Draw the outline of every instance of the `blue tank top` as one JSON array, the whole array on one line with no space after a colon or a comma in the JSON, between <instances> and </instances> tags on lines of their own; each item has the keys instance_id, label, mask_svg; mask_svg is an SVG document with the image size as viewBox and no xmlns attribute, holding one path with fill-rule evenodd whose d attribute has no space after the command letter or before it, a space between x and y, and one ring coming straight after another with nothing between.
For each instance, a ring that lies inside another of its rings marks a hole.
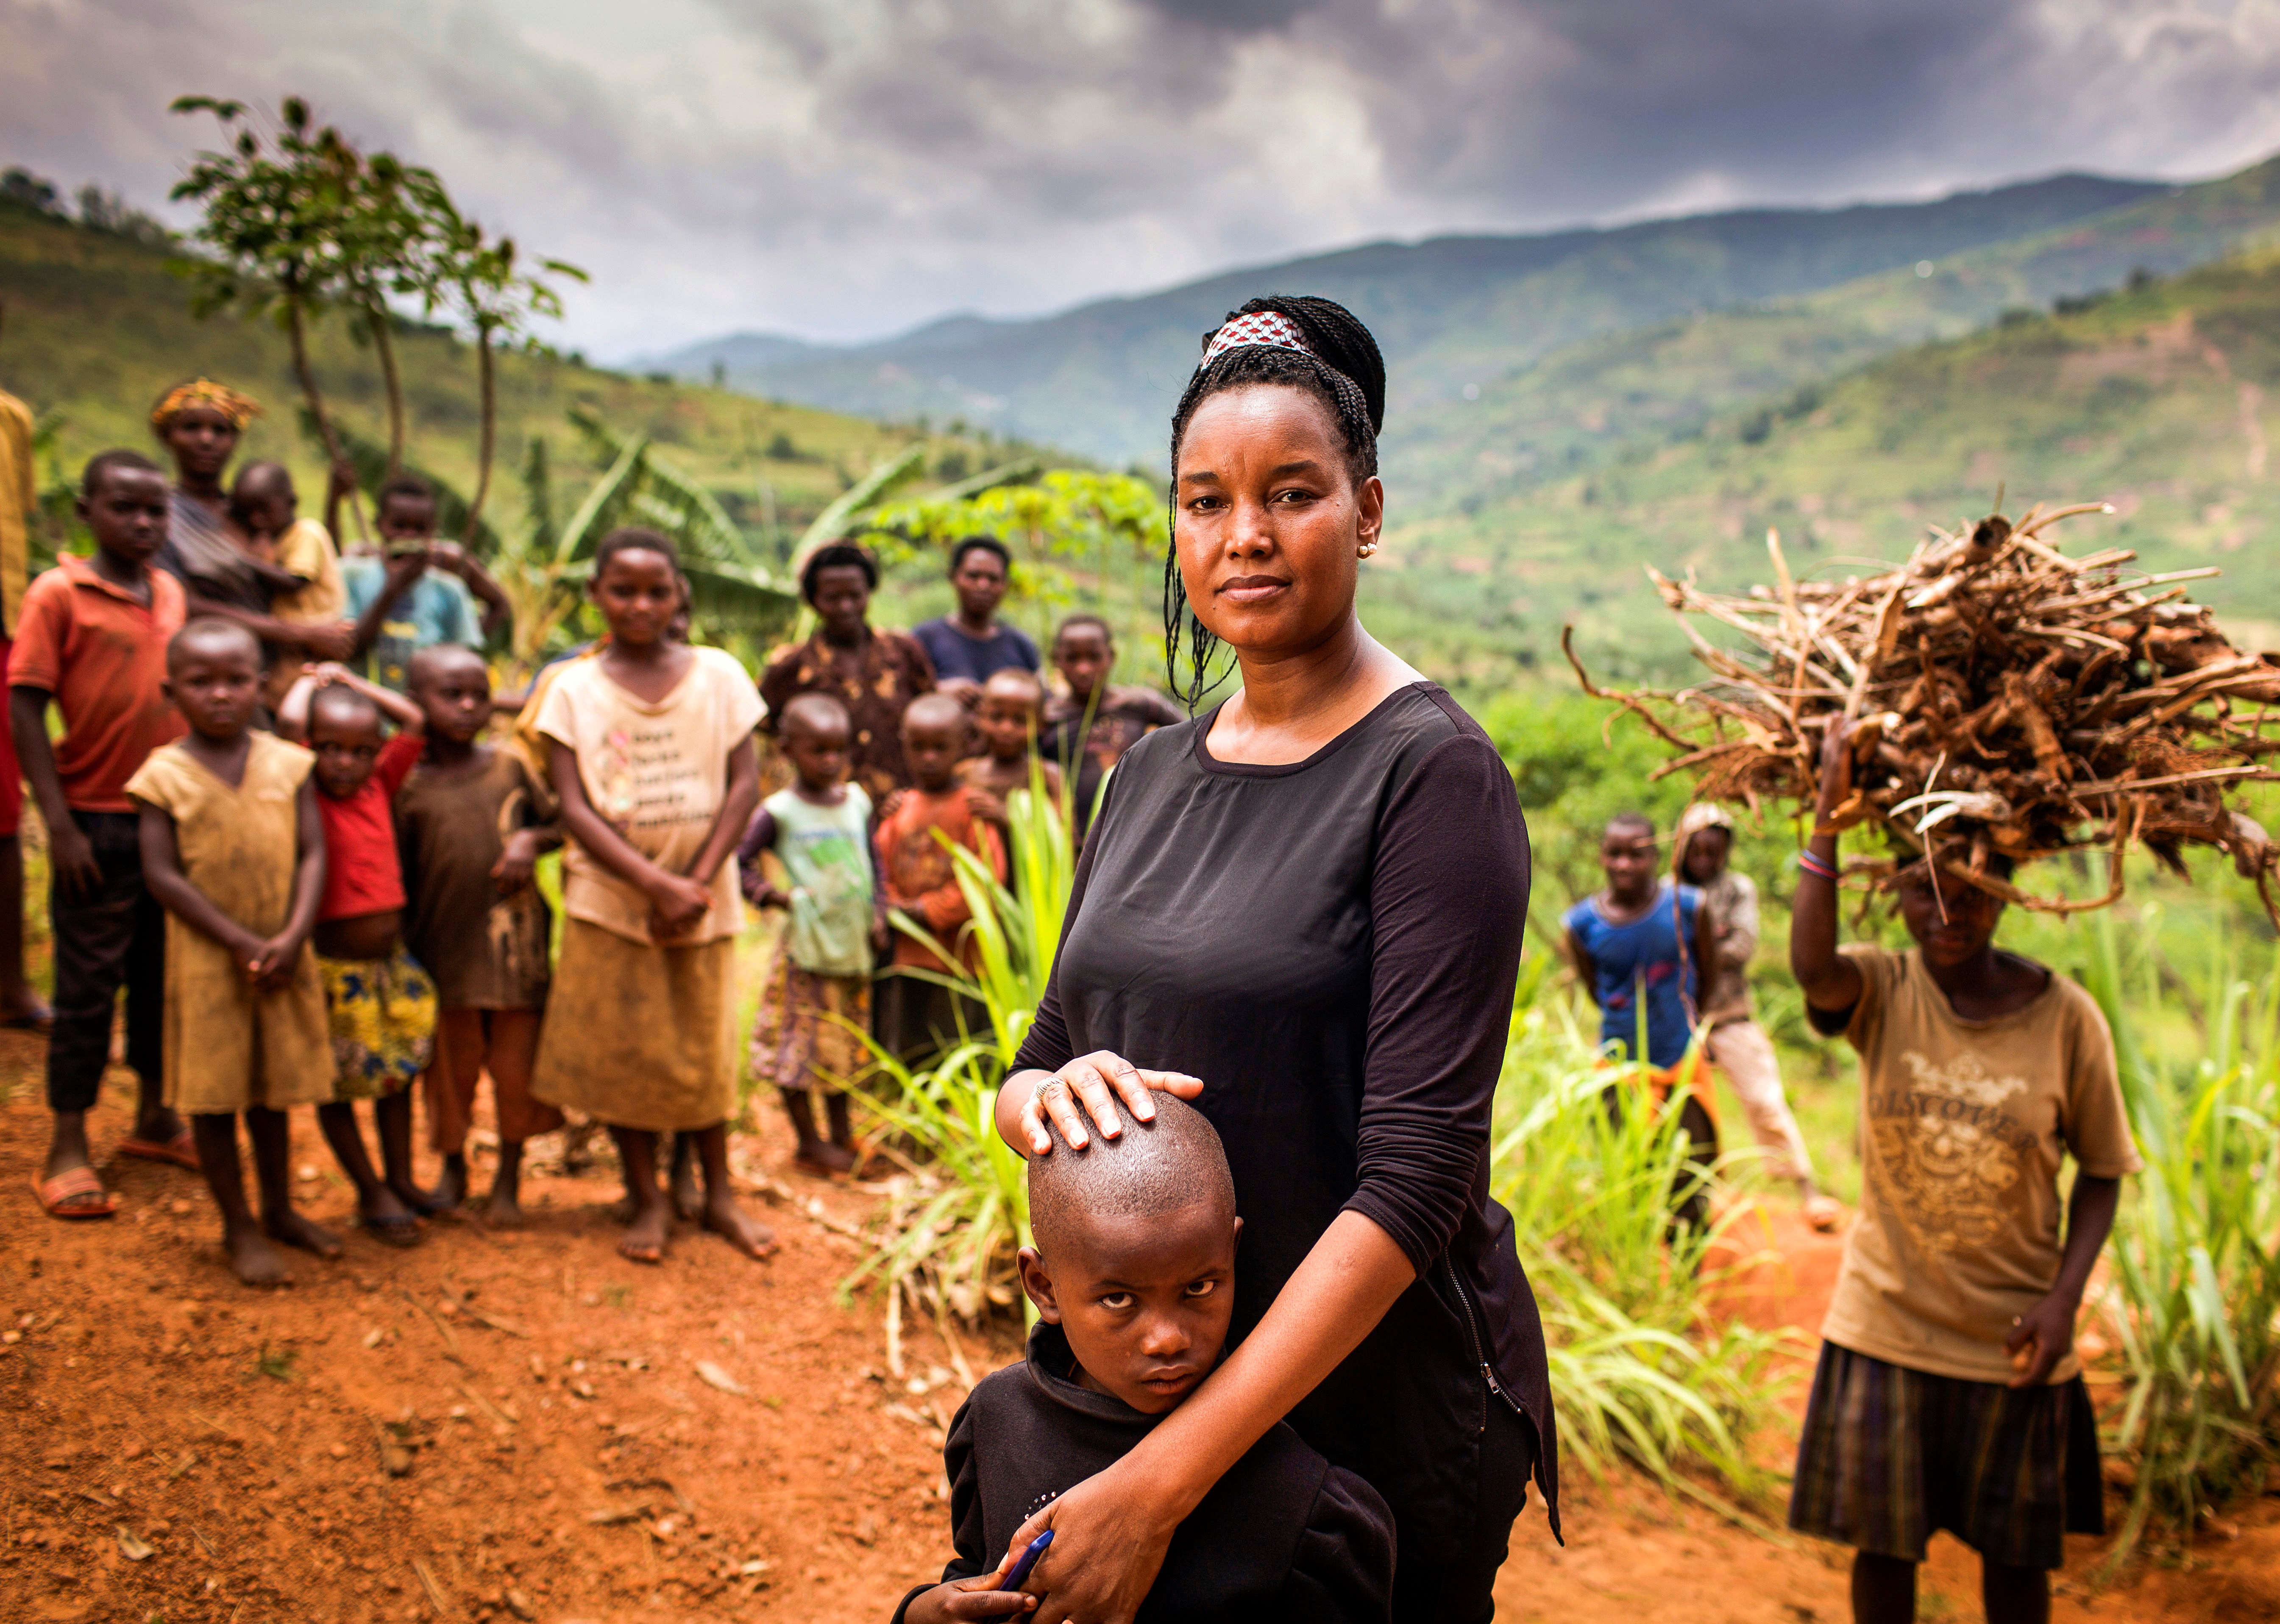
<instances>
[{"instance_id":1,"label":"blue tank top","mask_svg":"<svg viewBox=\"0 0 2280 1624\"><path fill-rule=\"evenodd\" d=\"M1701 893L1692 886L1678 886L1678 908L1671 906L1672 882L1663 881L1655 904L1638 919L1624 925L1609 924L1591 898L1573 905L1562 921L1590 955L1595 970L1595 990L1602 1013L1601 1041L1632 1058L1639 1023L1638 994L1644 989L1649 1063L1659 1068L1675 1066L1683 1056L1693 1029L1691 1012L1698 996L1699 978L1692 951ZM1682 929L1686 944L1683 990L1680 981Z\"/></svg>"}]
</instances>

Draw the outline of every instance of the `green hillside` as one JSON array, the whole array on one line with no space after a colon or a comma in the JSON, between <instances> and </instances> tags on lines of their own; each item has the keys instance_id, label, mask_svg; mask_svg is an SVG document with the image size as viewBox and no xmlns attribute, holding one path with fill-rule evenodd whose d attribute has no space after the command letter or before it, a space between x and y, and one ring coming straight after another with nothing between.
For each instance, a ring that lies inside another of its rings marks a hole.
<instances>
[{"instance_id":1,"label":"green hillside","mask_svg":"<svg viewBox=\"0 0 2280 1624\"><path fill-rule=\"evenodd\" d=\"M0 200L0 383L41 412L59 413L58 462L70 471L93 451L120 445L156 451L146 421L150 404L174 381L207 374L253 394L268 410L247 435L246 455L280 458L294 466L308 510L322 500L322 458L296 428L297 396L282 335L265 325L191 316L187 285L166 271L165 250ZM520 469L533 435L548 439L558 491L575 491L596 473L565 413L582 405L622 435L645 432L682 468L712 488L738 522L791 535L870 467L924 437L934 472L954 480L998 459L1003 448L686 384L645 381L590 367L573 359L518 355L502 358L498 382L501 428L491 520L512 525L520 515ZM406 324L397 343L411 418L409 459L462 489L473 489L478 414L473 353L447 335ZM320 326L312 350L320 387L352 430L377 440L385 435L381 380L371 350L352 341L347 323L335 319Z\"/></svg>"},{"instance_id":2,"label":"green hillside","mask_svg":"<svg viewBox=\"0 0 2280 1624\"><path fill-rule=\"evenodd\" d=\"M2116 515L2076 521L2072 544L2133 546L2153 569L2218 563L2226 574L2194 587L2252 643L2280 643L2280 563L2268 540L2280 507L2268 448L2280 375L2280 252L2261 250L2170 280L2154 280L2063 316L2020 315L1978 333L1891 356L1781 404L1737 409L1681 440L1635 441L1602 467L1462 512L1398 524L1367 600L1373 627L1421 650L1438 674L1477 689L1506 684L1519 670L1556 662L1560 625L1572 617L1589 658L1610 673L1685 669L1683 642L1640 573L1645 562L1730 587L1765 578L1764 530L1777 526L1799 571L1865 571L1903 557L1927 526L1985 512L2001 487L2014 512L2035 501L2110 500Z\"/></svg>"},{"instance_id":3,"label":"green hillside","mask_svg":"<svg viewBox=\"0 0 2280 1624\"><path fill-rule=\"evenodd\" d=\"M1480 398L1430 404L1407 424L1389 424L1386 471L1410 512L1421 514L1475 508L1591 466L1643 436L1667 437L1697 431L1722 411L1790 394L1896 350L1978 329L2007 310L2049 308L2054 301L2124 285L2131 276L2203 265L2268 237L2280 227L2280 159L2230 176L2179 189L2083 220L1857 278L1807 295L1743 305L1609 335L1566 348L1480 386Z\"/></svg>"}]
</instances>

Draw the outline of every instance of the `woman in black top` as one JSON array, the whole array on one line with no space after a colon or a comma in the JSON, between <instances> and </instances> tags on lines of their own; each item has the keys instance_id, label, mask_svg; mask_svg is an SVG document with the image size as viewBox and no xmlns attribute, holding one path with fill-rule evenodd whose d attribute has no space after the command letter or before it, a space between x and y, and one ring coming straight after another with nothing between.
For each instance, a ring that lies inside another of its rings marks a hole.
<instances>
[{"instance_id":1,"label":"woman in black top","mask_svg":"<svg viewBox=\"0 0 2280 1624\"><path fill-rule=\"evenodd\" d=\"M1533 1467L1556 1524L1556 1452L1541 1330L1504 1211L1488 1197L1489 1115L1506 1035L1529 889L1527 835L1511 781L1484 734L1450 698L1364 632L1354 612L1360 559L1376 550L1383 517L1375 439L1383 417L1383 366L1366 328L1328 300L1254 300L1213 335L1173 426L1175 549L1167 581L1167 644L1191 607L1196 686L1218 640L1236 650L1243 687L1205 717L1147 735L1122 758L1085 847L1051 989L998 1104L998 1131L1026 1155L1052 1153L1044 1114L1074 1147L1120 1131L1119 1106L1146 1120L1152 1089L1193 1099L1223 1136L1246 1227L1237 1265L1235 1353L1138 1447L1033 1518L1021 1539L1054 1527L1036 1624L1124 1624L1146 1596L1175 1528L1254 1440L1285 1416L1311 1445L1376 1487L1398 1520L1395 1619L1464 1622L1491 1617L1490 1588Z\"/></svg>"}]
</instances>

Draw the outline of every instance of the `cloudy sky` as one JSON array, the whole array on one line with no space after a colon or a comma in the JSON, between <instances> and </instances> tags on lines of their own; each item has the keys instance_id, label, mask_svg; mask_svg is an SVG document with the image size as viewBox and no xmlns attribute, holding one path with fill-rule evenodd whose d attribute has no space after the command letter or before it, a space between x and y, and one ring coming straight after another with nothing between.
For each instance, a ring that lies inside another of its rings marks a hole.
<instances>
[{"instance_id":1,"label":"cloudy sky","mask_svg":"<svg viewBox=\"0 0 2280 1624\"><path fill-rule=\"evenodd\" d=\"M479 219L595 274L573 297L565 339L610 358L738 327L842 340L881 335L953 310L1019 315L1174 282L1209 270L1380 237L1612 220L1738 204L1914 196L2069 168L2193 179L2280 150L2280 0L0 0L0 164L22 164L71 188L94 178L154 206L211 125L165 112L173 96L195 90L267 103L294 90L357 138L436 167Z\"/></svg>"}]
</instances>

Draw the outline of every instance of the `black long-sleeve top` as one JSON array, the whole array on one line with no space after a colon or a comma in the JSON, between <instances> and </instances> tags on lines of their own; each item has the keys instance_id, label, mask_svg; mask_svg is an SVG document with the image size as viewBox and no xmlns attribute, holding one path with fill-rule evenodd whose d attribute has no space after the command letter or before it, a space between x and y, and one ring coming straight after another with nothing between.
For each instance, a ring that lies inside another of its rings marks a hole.
<instances>
[{"instance_id":1,"label":"black long-sleeve top","mask_svg":"<svg viewBox=\"0 0 2280 1624\"><path fill-rule=\"evenodd\" d=\"M1096 1049L1204 1080L1197 1103L1224 1141L1246 1230L1237 1256L1234 1337L1248 1332L1340 1211L1362 1212L1400 1245L1419 1276L1361 1344L1288 1419L1307 1443L1375 1486L1395 1512L1403 1561L1453 1561L1470 1539L1488 1405L1514 1405L1537 1430L1536 1476L1558 1532L1556 1444L1540 1319L1514 1250L1510 1217L1489 1195L1490 1112L1507 1036L1529 892L1530 850L1513 782L1483 731L1435 684L1406 687L1308 759L1282 766L1220 763L1205 745L1213 713L1144 736L1121 760L1080 861L1054 976L1017 1063L1050 1071Z\"/></svg>"},{"instance_id":2,"label":"black long-sleeve top","mask_svg":"<svg viewBox=\"0 0 2280 1624\"><path fill-rule=\"evenodd\" d=\"M1383 1499L1357 1474L1332 1466L1287 1426L1278 1425L1253 1445L1180 1526L1138 1618L1138 1624L1379 1624L1390 1617L1395 1558L1393 1520ZM1041 1323L1031 1332L1027 1359L983 1379L955 1416L944 1449L956 1557L944 1567L944 1582L992 1572L1026 1518L1124 1455L1162 1420L1077 1385L1070 1347L1060 1328ZM894 1618L900 1624L913 1599L931 1586L907 1594Z\"/></svg>"}]
</instances>

